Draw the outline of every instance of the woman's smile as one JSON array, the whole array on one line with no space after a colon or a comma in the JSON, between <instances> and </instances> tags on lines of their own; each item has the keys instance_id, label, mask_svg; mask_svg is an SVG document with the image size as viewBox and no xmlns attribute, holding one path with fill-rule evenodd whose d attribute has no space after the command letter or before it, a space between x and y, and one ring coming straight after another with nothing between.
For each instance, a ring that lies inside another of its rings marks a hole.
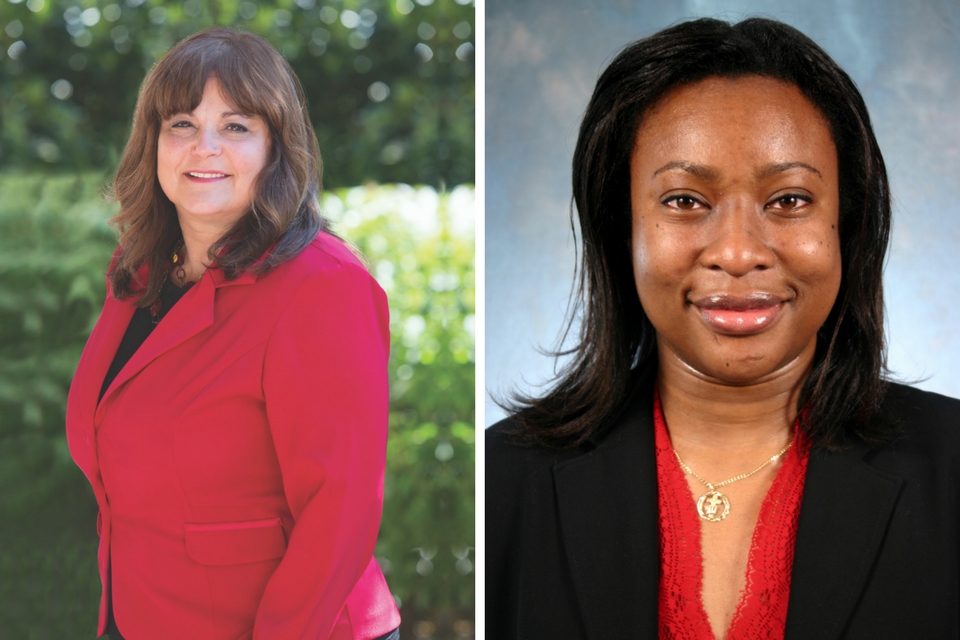
<instances>
[{"instance_id":1,"label":"woman's smile","mask_svg":"<svg viewBox=\"0 0 960 640\"><path fill-rule=\"evenodd\" d=\"M733 335L749 335L761 332L769 328L776 320L785 302L782 297L770 293L755 292L744 295L737 295L720 293L698 297L690 303L695 307L705 322L718 332Z\"/></svg>"},{"instance_id":2,"label":"woman's smile","mask_svg":"<svg viewBox=\"0 0 960 640\"><path fill-rule=\"evenodd\" d=\"M228 178L228 174L217 172L189 171L185 173L187 178L195 182L204 183L216 182Z\"/></svg>"}]
</instances>

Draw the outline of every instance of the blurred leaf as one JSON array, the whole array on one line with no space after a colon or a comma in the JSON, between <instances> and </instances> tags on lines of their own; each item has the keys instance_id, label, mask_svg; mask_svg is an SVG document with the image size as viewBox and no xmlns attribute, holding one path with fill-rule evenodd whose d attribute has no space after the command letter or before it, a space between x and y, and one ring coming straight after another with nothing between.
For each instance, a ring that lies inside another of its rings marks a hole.
<instances>
[{"instance_id":1,"label":"blurred leaf","mask_svg":"<svg viewBox=\"0 0 960 640\"><path fill-rule=\"evenodd\" d=\"M474 181L474 8L472 0L317 0L199 1L30 0L26 2L0 2L0 169L114 170L127 138L138 90L148 68L177 41L202 28L214 25L235 25L264 36L286 57L302 82L323 155L327 186L342 186L372 181L455 185Z\"/></svg>"},{"instance_id":2,"label":"blurred leaf","mask_svg":"<svg viewBox=\"0 0 960 640\"><path fill-rule=\"evenodd\" d=\"M474 339L471 323L464 320L474 313L473 190L462 186L448 194L439 194L431 188L400 185L392 187L362 187L334 191L322 203L336 230L358 246L389 296L391 308L391 419L383 532L376 550L382 566L389 566L388 583L403 604L402 613L434 610L427 618L438 637L454 637L453 624L472 608L474 593L473 563L461 550L472 548L474 529Z\"/></svg>"}]
</instances>

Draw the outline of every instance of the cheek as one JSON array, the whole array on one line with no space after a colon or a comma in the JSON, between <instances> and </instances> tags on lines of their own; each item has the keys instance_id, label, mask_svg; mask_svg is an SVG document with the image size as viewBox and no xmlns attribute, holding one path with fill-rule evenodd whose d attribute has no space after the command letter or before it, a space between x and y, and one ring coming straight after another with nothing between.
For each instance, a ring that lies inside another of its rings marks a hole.
<instances>
[{"instance_id":1,"label":"cheek","mask_svg":"<svg viewBox=\"0 0 960 640\"><path fill-rule=\"evenodd\" d=\"M802 275L814 280L829 279L839 273L841 260L840 261L839 240L834 234L810 233L796 238L793 251L796 256L795 260Z\"/></svg>"},{"instance_id":2,"label":"cheek","mask_svg":"<svg viewBox=\"0 0 960 640\"><path fill-rule=\"evenodd\" d=\"M810 303L818 309L818 315L822 315L824 320L832 307L839 290L842 274L842 266L839 239L834 230L826 233L812 233L800 235L794 239L792 250L792 271L805 290Z\"/></svg>"},{"instance_id":3,"label":"cheek","mask_svg":"<svg viewBox=\"0 0 960 640\"><path fill-rule=\"evenodd\" d=\"M248 190L253 191L258 177L263 170L267 163L269 158L269 147L265 147L261 145L252 145L242 153L243 171L243 175L245 176Z\"/></svg>"},{"instance_id":4,"label":"cheek","mask_svg":"<svg viewBox=\"0 0 960 640\"><path fill-rule=\"evenodd\" d=\"M166 140L162 137L158 140L157 155L157 167L158 175L162 179L164 175L170 176L176 173L182 155L180 147L175 141Z\"/></svg>"},{"instance_id":5,"label":"cheek","mask_svg":"<svg viewBox=\"0 0 960 640\"><path fill-rule=\"evenodd\" d=\"M161 187L165 194L170 197L171 190L173 182L172 177L174 173L173 167L175 163L170 150L168 146L162 143L158 144L157 159L157 177Z\"/></svg>"},{"instance_id":6,"label":"cheek","mask_svg":"<svg viewBox=\"0 0 960 640\"><path fill-rule=\"evenodd\" d=\"M634 276L637 290L641 303L650 315L659 315L654 307L666 307L665 303L683 294L683 284L696 257L695 243L691 243L690 230L651 221L652 217L641 216L635 218L632 235L632 252Z\"/></svg>"},{"instance_id":7,"label":"cheek","mask_svg":"<svg viewBox=\"0 0 960 640\"><path fill-rule=\"evenodd\" d=\"M162 174L165 172L169 171L170 157L169 149L162 143L158 143L157 160L157 166L158 174Z\"/></svg>"},{"instance_id":8,"label":"cheek","mask_svg":"<svg viewBox=\"0 0 960 640\"><path fill-rule=\"evenodd\" d=\"M244 150L242 157L242 161L248 174L258 174L266 162L266 154L263 149L256 147L252 147Z\"/></svg>"}]
</instances>

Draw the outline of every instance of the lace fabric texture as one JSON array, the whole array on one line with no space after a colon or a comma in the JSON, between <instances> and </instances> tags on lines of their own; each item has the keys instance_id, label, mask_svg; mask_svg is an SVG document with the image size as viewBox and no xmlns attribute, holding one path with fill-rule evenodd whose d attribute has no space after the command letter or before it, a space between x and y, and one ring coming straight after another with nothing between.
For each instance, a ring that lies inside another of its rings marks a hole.
<instances>
[{"instance_id":1,"label":"lace fabric texture","mask_svg":"<svg viewBox=\"0 0 960 640\"><path fill-rule=\"evenodd\" d=\"M726 636L727 640L783 639L784 634L798 519L809 450L798 428L794 443L788 452L762 504L752 537L743 589ZM661 640L715 640L702 600L703 565L701 546L701 522L697 513L695 501L675 457L657 393L654 405L656 456L658 480L660 538L659 627Z\"/></svg>"}]
</instances>

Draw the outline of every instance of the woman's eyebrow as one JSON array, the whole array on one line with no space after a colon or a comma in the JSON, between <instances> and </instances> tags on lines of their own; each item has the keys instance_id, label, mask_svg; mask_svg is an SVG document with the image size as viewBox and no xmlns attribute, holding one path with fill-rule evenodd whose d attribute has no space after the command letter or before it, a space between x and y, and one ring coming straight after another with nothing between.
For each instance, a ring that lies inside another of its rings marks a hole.
<instances>
[{"instance_id":1,"label":"woman's eyebrow","mask_svg":"<svg viewBox=\"0 0 960 640\"><path fill-rule=\"evenodd\" d=\"M678 160L669 162L655 171L652 175L652 178L663 172L676 169L682 170L709 181L716 181L720 176L720 171L712 167L687 161Z\"/></svg>"},{"instance_id":2,"label":"woman's eyebrow","mask_svg":"<svg viewBox=\"0 0 960 640\"><path fill-rule=\"evenodd\" d=\"M814 167L804 162L794 161L795 162L772 163L765 166L757 172L758 177L762 179L780 173L799 168L814 173L822 179L824 179L820 171Z\"/></svg>"},{"instance_id":3,"label":"woman's eyebrow","mask_svg":"<svg viewBox=\"0 0 960 640\"><path fill-rule=\"evenodd\" d=\"M237 116L253 120L254 116L236 111L225 111L220 114L220 118L227 118ZM168 119L179 116L187 116L194 117L194 111L184 111L180 112L176 112L162 119Z\"/></svg>"},{"instance_id":4,"label":"woman's eyebrow","mask_svg":"<svg viewBox=\"0 0 960 640\"><path fill-rule=\"evenodd\" d=\"M721 172L717 169L709 166L691 162L678 160L669 162L656 170L652 175L654 177L663 172L678 169L689 173L697 177L710 181L718 180ZM799 168L814 173L822 179L823 177L820 171L811 165L798 161L773 163L764 166L757 173L758 179L764 179L776 174Z\"/></svg>"}]
</instances>

